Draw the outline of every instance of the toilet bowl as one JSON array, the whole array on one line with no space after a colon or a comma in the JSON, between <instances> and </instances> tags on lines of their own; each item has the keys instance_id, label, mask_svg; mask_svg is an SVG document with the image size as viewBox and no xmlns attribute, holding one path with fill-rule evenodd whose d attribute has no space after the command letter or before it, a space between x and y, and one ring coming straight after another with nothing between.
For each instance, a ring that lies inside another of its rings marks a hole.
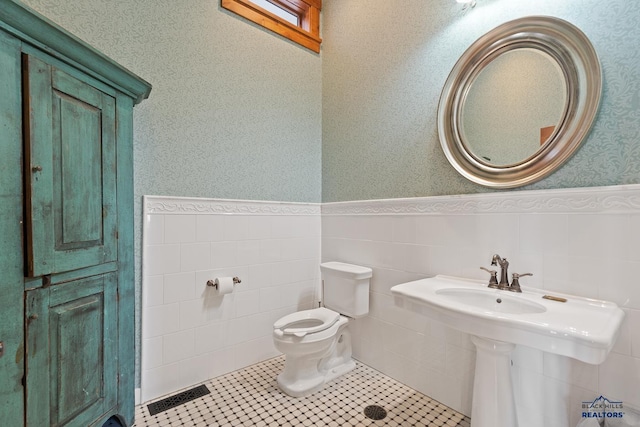
<instances>
[{"instance_id":1,"label":"toilet bowl","mask_svg":"<svg viewBox=\"0 0 640 427\"><path fill-rule=\"evenodd\" d=\"M337 262L321 263L321 269L323 276L323 294L325 307L299 311L285 316L275 322L273 336L275 349L285 354L285 368L277 377L277 384L282 391L293 397L300 397L308 395L323 388L325 383L354 369L356 365L351 356L352 352L351 337L347 327L351 318L357 318L368 314L369 290L369 282L372 272L370 268Z\"/></svg>"},{"instance_id":2,"label":"toilet bowl","mask_svg":"<svg viewBox=\"0 0 640 427\"><path fill-rule=\"evenodd\" d=\"M278 387L287 394L294 397L300 397L308 395L323 388L325 383L355 368L355 363L351 358L351 347L350 336L346 326L350 319L326 308L322 307L315 309L300 311L283 317L274 324L273 336L275 348L286 355L284 370L277 376Z\"/></svg>"}]
</instances>

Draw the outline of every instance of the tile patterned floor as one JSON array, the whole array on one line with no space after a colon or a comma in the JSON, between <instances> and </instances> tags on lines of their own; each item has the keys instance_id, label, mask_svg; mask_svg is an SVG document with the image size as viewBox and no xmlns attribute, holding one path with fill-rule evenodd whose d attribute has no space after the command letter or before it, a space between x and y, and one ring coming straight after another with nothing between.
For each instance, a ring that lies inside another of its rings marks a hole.
<instances>
[{"instance_id":1,"label":"tile patterned floor","mask_svg":"<svg viewBox=\"0 0 640 427\"><path fill-rule=\"evenodd\" d=\"M135 427L170 427L183 426L187 427L267 426L271 427L326 426L336 427L355 426L414 426L471 427L469 418L392 379L369 367L358 362L355 370L327 384L323 390L303 398L291 398L278 389L275 379L284 365L284 355L205 382L212 393L151 417L146 405L137 406ZM375 421L364 416L364 408L370 405L379 405L388 412L384 419Z\"/></svg>"}]
</instances>

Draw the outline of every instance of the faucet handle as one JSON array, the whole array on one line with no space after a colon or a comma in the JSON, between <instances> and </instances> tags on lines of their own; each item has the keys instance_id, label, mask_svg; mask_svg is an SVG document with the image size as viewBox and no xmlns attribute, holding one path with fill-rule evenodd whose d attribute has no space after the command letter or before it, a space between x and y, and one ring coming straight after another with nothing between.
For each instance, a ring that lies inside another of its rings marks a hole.
<instances>
[{"instance_id":1,"label":"faucet handle","mask_svg":"<svg viewBox=\"0 0 640 427\"><path fill-rule=\"evenodd\" d=\"M523 274L517 273L513 273L512 276L514 279L527 276L533 276L533 273L521 273Z\"/></svg>"},{"instance_id":2,"label":"faucet handle","mask_svg":"<svg viewBox=\"0 0 640 427\"><path fill-rule=\"evenodd\" d=\"M489 273L490 273L490 278L489 282L488 287L493 288L498 288L497 274L497 270L491 270L484 267L480 267L480 269L481 269Z\"/></svg>"},{"instance_id":3,"label":"faucet handle","mask_svg":"<svg viewBox=\"0 0 640 427\"><path fill-rule=\"evenodd\" d=\"M508 290L515 292L522 292L521 289L519 282L519 278L521 277L528 276L533 276L533 274L531 273L523 273L521 274L517 273L513 273L512 276L512 282Z\"/></svg>"}]
</instances>

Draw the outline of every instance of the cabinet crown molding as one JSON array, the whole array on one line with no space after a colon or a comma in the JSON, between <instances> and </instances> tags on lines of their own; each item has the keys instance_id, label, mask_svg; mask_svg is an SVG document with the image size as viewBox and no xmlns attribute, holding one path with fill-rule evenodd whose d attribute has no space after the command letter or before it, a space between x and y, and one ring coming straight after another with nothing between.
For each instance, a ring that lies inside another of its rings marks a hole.
<instances>
[{"instance_id":1,"label":"cabinet crown molding","mask_svg":"<svg viewBox=\"0 0 640 427\"><path fill-rule=\"evenodd\" d=\"M86 43L43 16L16 0L0 0L0 29L23 41L47 52L62 61L85 72L93 77L114 87L132 98L136 104L149 97L152 85Z\"/></svg>"}]
</instances>

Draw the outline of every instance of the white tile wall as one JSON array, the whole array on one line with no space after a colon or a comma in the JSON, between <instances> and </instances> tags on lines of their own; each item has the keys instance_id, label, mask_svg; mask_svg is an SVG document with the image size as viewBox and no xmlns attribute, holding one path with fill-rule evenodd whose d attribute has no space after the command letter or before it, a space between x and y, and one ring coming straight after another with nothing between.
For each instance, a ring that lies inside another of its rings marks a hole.
<instances>
[{"instance_id":1,"label":"white tile wall","mask_svg":"<svg viewBox=\"0 0 640 427\"><path fill-rule=\"evenodd\" d=\"M615 187L534 192L528 191L477 195L376 201L329 203L322 206L322 261L337 260L373 267L370 315L353 323L354 357L461 412L470 415L475 353L468 336L441 324L395 307L389 288L400 283L440 273L482 279L485 273L477 267L489 265L492 254L497 253L509 258L512 272L533 272L535 276L525 278L522 283L528 286L613 301L620 305L627 314L620 336L609 358L600 366L589 365L572 359L547 354L525 347L518 347L513 356L514 383L521 427L574 426L580 420L581 403L603 395L612 400L621 400L629 407L640 408L640 185Z\"/></svg>"},{"instance_id":2,"label":"white tile wall","mask_svg":"<svg viewBox=\"0 0 640 427\"><path fill-rule=\"evenodd\" d=\"M291 203L257 202L146 196L144 200L143 258L142 361L141 398L143 402L277 355L272 343L272 324L282 315L313 307L319 276L320 242L320 205ZM215 289L206 286L207 280L223 276L238 276L242 281L231 294L219 295Z\"/></svg>"}]
</instances>

